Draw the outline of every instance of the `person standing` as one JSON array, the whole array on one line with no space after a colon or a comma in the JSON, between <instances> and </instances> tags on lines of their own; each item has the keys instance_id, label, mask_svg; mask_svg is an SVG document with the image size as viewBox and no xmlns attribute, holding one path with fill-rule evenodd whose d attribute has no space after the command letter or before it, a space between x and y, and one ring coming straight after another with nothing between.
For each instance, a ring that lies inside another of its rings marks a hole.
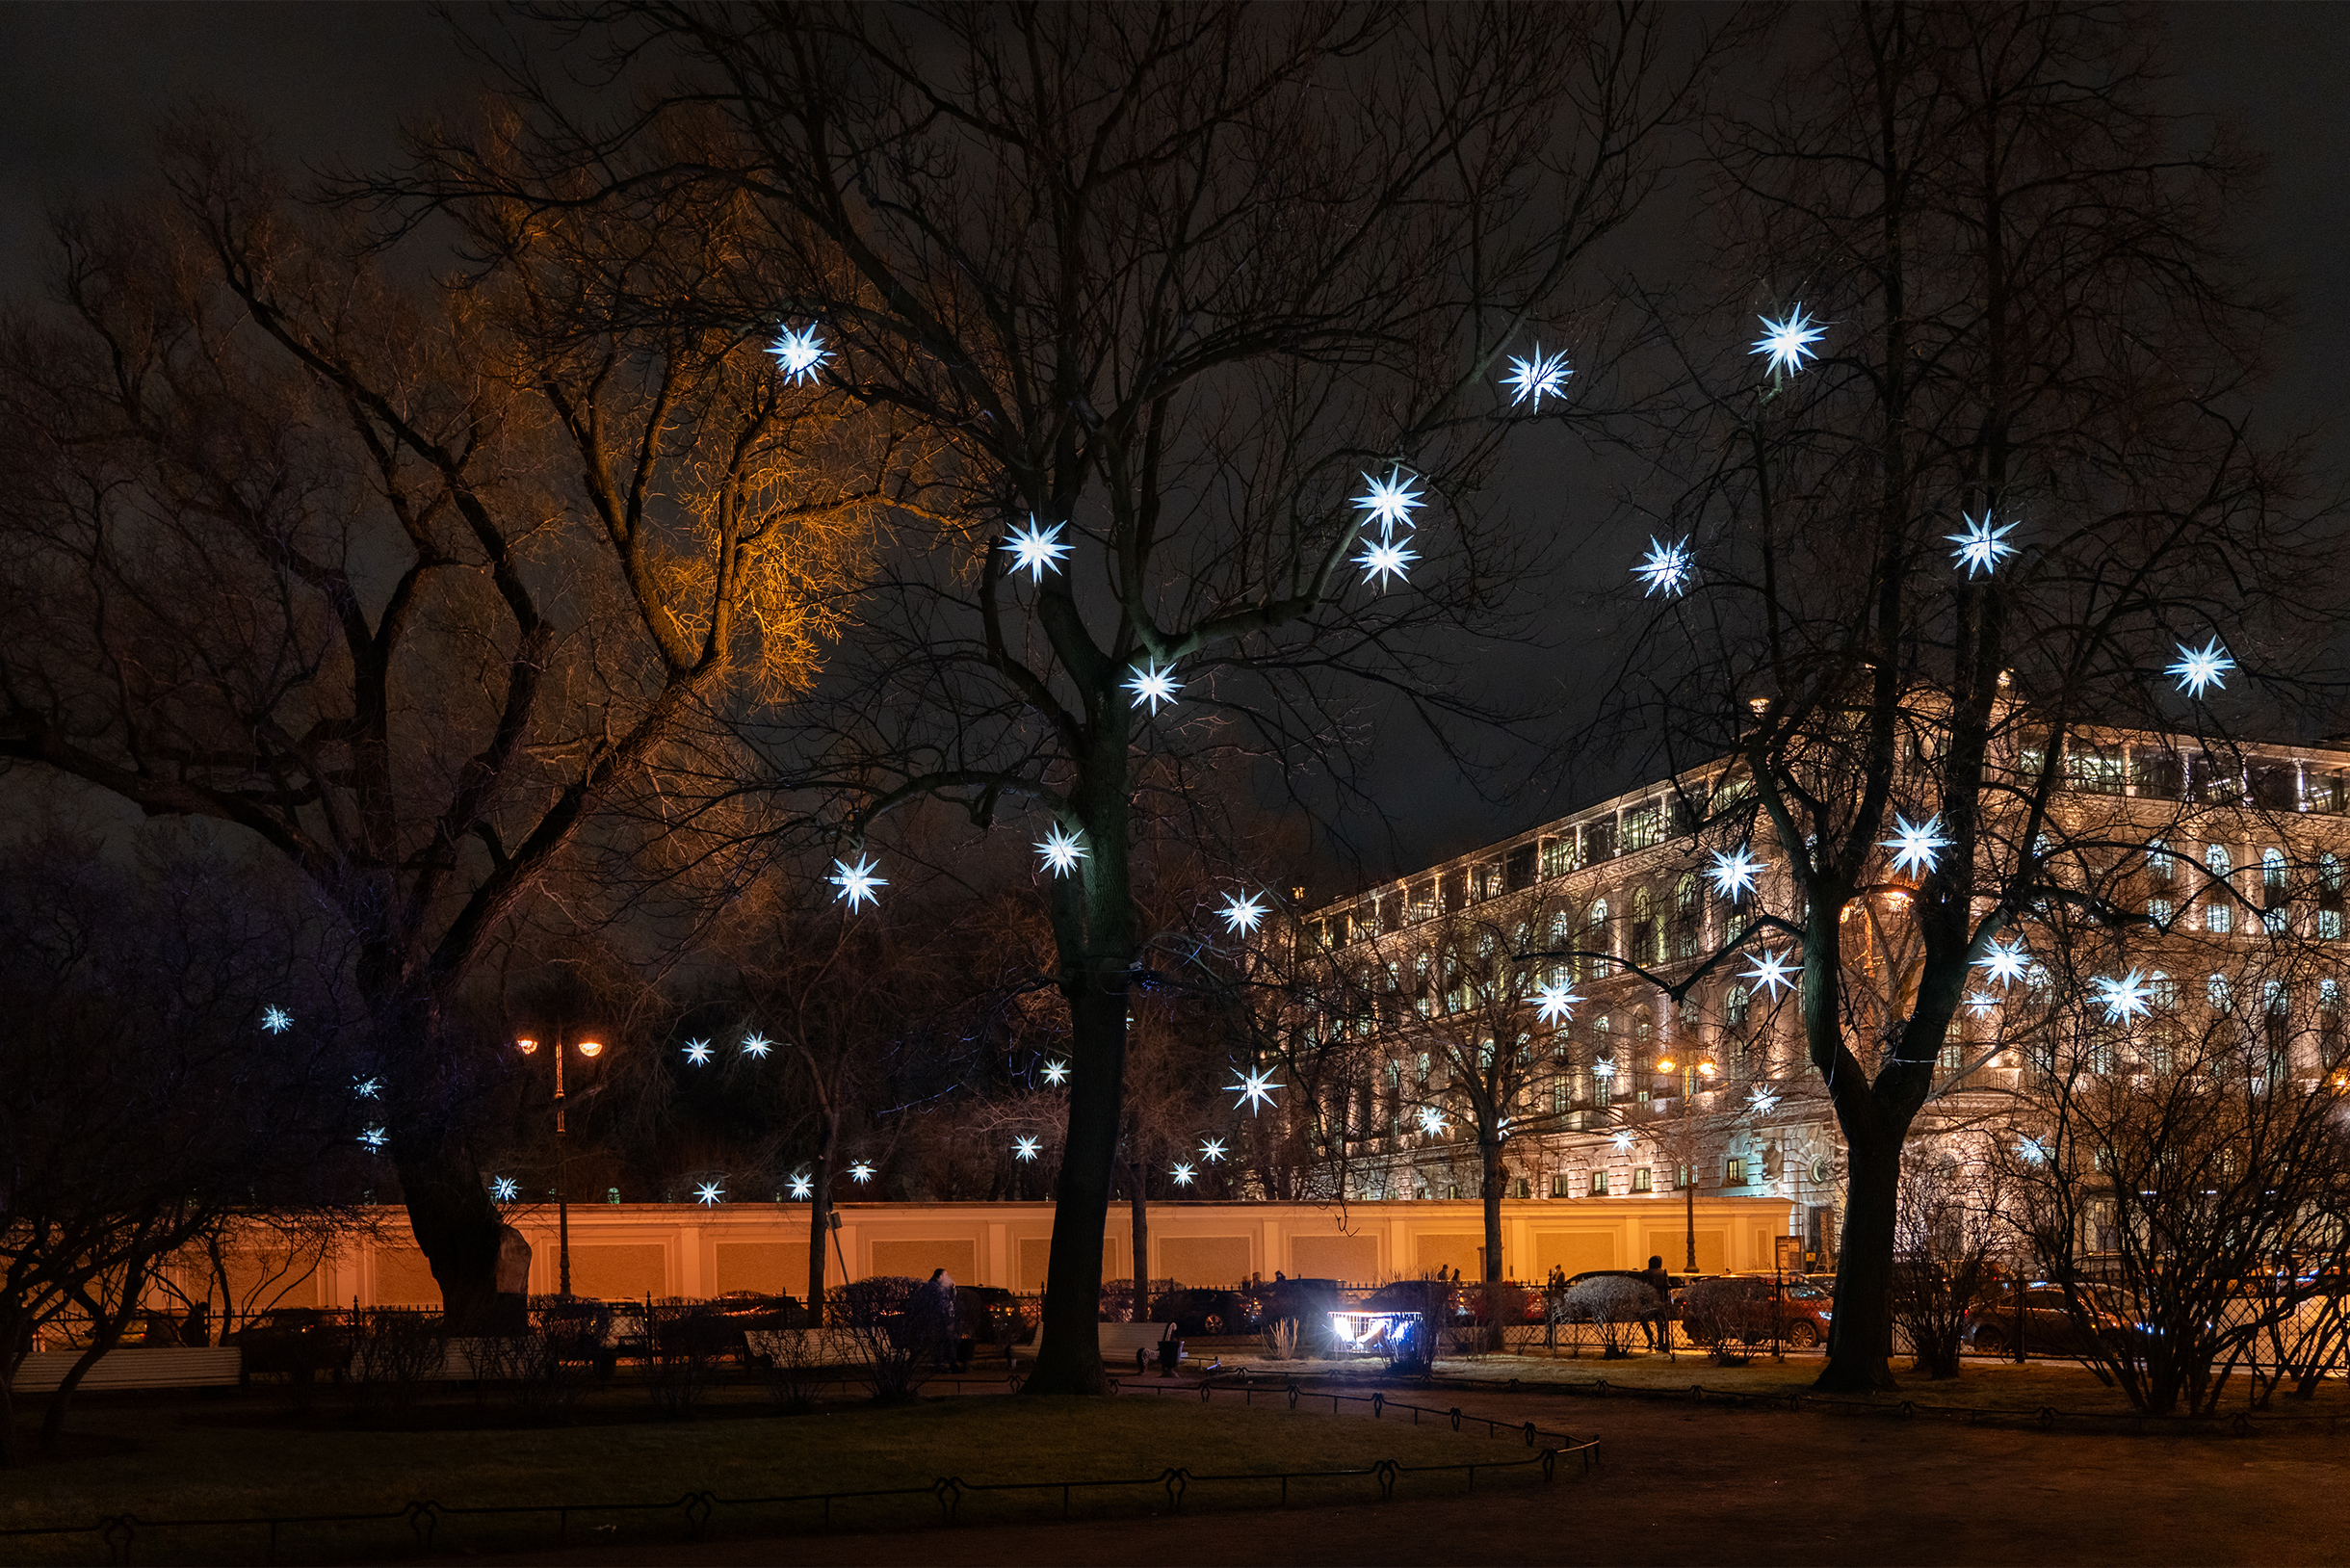
<instances>
[{"instance_id":1,"label":"person standing","mask_svg":"<svg viewBox=\"0 0 2350 1568\"><path fill-rule=\"evenodd\" d=\"M1658 1300L1653 1316L1643 1319L1642 1325L1650 1348L1670 1348L1671 1280L1664 1268L1661 1255L1652 1255L1648 1261L1648 1267L1637 1277L1653 1291Z\"/></svg>"}]
</instances>

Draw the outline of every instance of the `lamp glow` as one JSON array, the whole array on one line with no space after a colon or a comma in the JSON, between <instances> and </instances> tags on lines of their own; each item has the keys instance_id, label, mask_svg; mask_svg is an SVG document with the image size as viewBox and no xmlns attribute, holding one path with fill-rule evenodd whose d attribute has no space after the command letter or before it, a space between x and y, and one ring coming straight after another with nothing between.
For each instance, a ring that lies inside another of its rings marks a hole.
<instances>
[{"instance_id":1,"label":"lamp glow","mask_svg":"<svg viewBox=\"0 0 2350 1568\"><path fill-rule=\"evenodd\" d=\"M591 1039L578 1041L576 1047L581 1057L592 1059L601 1054L604 1049L602 1042Z\"/></svg>"}]
</instances>

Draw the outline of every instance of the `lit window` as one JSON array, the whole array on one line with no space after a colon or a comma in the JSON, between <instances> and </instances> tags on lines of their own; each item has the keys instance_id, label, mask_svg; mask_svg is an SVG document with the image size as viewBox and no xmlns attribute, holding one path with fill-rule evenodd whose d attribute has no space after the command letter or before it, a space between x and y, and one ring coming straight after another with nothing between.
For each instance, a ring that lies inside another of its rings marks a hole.
<instances>
[{"instance_id":1,"label":"lit window","mask_svg":"<svg viewBox=\"0 0 2350 1568\"><path fill-rule=\"evenodd\" d=\"M1590 1196L1608 1196L1608 1172L1602 1169L1595 1169L1591 1174L1589 1191Z\"/></svg>"},{"instance_id":2,"label":"lit window","mask_svg":"<svg viewBox=\"0 0 2350 1568\"><path fill-rule=\"evenodd\" d=\"M1643 1166L1634 1168L1632 1174L1632 1191L1637 1193L1645 1193L1653 1190L1653 1177L1651 1167Z\"/></svg>"},{"instance_id":3,"label":"lit window","mask_svg":"<svg viewBox=\"0 0 2350 1568\"><path fill-rule=\"evenodd\" d=\"M1746 1184L1746 1161L1741 1157L1729 1157L1726 1162L1724 1182L1726 1186L1741 1186Z\"/></svg>"}]
</instances>

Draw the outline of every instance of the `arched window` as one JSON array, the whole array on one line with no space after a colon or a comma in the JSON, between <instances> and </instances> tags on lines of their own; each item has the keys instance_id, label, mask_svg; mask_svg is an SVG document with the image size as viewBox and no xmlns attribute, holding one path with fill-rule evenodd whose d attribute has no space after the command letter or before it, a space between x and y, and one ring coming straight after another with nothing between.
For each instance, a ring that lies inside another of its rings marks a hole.
<instances>
[{"instance_id":1,"label":"arched window","mask_svg":"<svg viewBox=\"0 0 2350 1568\"><path fill-rule=\"evenodd\" d=\"M2225 1012L2231 1009L2232 1003L2232 985L2224 975L2213 973L2206 978L2206 1004L2212 1010Z\"/></svg>"},{"instance_id":2,"label":"arched window","mask_svg":"<svg viewBox=\"0 0 2350 1568\"><path fill-rule=\"evenodd\" d=\"M1592 902L1586 924L1586 946L1595 954L1606 954L1611 946L1608 934L1609 912L1606 901L1602 899ZM1607 958L1595 956L1589 960L1589 973L1593 979L1605 979L1612 970Z\"/></svg>"},{"instance_id":3,"label":"arched window","mask_svg":"<svg viewBox=\"0 0 2350 1568\"><path fill-rule=\"evenodd\" d=\"M1750 993L1745 985L1734 983L1725 996L1724 1017L1727 1027L1734 1032L1742 1032L1747 1026L1750 1009Z\"/></svg>"},{"instance_id":4,"label":"arched window","mask_svg":"<svg viewBox=\"0 0 2350 1568\"><path fill-rule=\"evenodd\" d=\"M2232 931L2232 915L2227 879L2232 873L2232 859L2226 848L2218 843L2206 847L2205 857L2206 868L2216 884L2207 893L2205 912L2206 929L2217 934Z\"/></svg>"},{"instance_id":5,"label":"arched window","mask_svg":"<svg viewBox=\"0 0 2350 1568\"><path fill-rule=\"evenodd\" d=\"M2166 841L2157 837L2147 845L2147 875L2150 881L2167 887L2175 879L2175 859L2167 850Z\"/></svg>"}]
</instances>

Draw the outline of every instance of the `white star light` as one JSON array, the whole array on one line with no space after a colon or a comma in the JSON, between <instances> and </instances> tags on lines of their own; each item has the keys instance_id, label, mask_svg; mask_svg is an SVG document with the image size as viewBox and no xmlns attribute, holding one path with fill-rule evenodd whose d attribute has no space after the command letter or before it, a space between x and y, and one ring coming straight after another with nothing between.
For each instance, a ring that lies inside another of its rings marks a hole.
<instances>
[{"instance_id":1,"label":"white star light","mask_svg":"<svg viewBox=\"0 0 2350 1568\"><path fill-rule=\"evenodd\" d=\"M1997 1006L1997 999L1987 993L1979 992L1971 992L1967 995L1964 1005L1970 1008L1978 1020L1987 1016Z\"/></svg>"},{"instance_id":2,"label":"white star light","mask_svg":"<svg viewBox=\"0 0 2350 1568\"><path fill-rule=\"evenodd\" d=\"M704 1206L714 1206L720 1202L723 1196L723 1189L718 1181L708 1181L696 1185L694 1191L695 1201Z\"/></svg>"},{"instance_id":3,"label":"white star light","mask_svg":"<svg viewBox=\"0 0 2350 1568\"><path fill-rule=\"evenodd\" d=\"M1627 1130L1619 1130L1612 1136L1611 1144L1614 1151L1620 1153L1632 1152L1635 1141L1634 1135Z\"/></svg>"},{"instance_id":4,"label":"white star light","mask_svg":"<svg viewBox=\"0 0 2350 1568\"><path fill-rule=\"evenodd\" d=\"M854 1182L861 1184L870 1182L875 1172L875 1167L868 1162L859 1161L849 1165L849 1172Z\"/></svg>"},{"instance_id":5,"label":"white star light","mask_svg":"<svg viewBox=\"0 0 2350 1568\"><path fill-rule=\"evenodd\" d=\"M1662 591L1668 598L1678 596L1685 590L1694 568L1687 537L1669 546L1652 536L1651 552L1632 570L1632 575L1647 580L1644 597Z\"/></svg>"},{"instance_id":6,"label":"white star light","mask_svg":"<svg viewBox=\"0 0 2350 1568\"><path fill-rule=\"evenodd\" d=\"M1178 1163L1172 1167L1171 1176L1176 1185L1180 1187L1187 1187L1192 1184L1195 1174L1195 1167L1188 1163Z\"/></svg>"},{"instance_id":7,"label":"white star light","mask_svg":"<svg viewBox=\"0 0 2350 1568\"><path fill-rule=\"evenodd\" d=\"M1532 996L1536 1004L1538 1020L1549 1025L1572 1020L1572 1006L1584 1000L1564 983L1554 981L1542 985Z\"/></svg>"},{"instance_id":8,"label":"white star light","mask_svg":"<svg viewBox=\"0 0 2350 1568\"><path fill-rule=\"evenodd\" d=\"M1223 1140L1215 1138L1204 1138L1201 1145L1201 1157L1209 1163L1221 1163L1226 1157L1226 1146Z\"/></svg>"},{"instance_id":9,"label":"white star light","mask_svg":"<svg viewBox=\"0 0 2350 1568\"><path fill-rule=\"evenodd\" d=\"M1070 1071L1068 1063L1060 1060L1048 1061L1042 1070L1042 1075L1049 1085L1058 1086L1065 1083Z\"/></svg>"},{"instance_id":10,"label":"white star light","mask_svg":"<svg viewBox=\"0 0 2350 1568\"><path fill-rule=\"evenodd\" d=\"M1893 866L1895 873L1931 873L1942 849L1950 846L1951 841L1941 834L1939 815L1931 816L1923 823L1914 823L1896 812L1894 838L1880 842L1880 847L1894 850Z\"/></svg>"},{"instance_id":11,"label":"white star light","mask_svg":"<svg viewBox=\"0 0 2350 1568\"><path fill-rule=\"evenodd\" d=\"M2047 1156L2046 1148L2036 1139L2026 1137L2019 1137L2016 1152L2027 1163L2035 1165L2045 1163Z\"/></svg>"},{"instance_id":12,"label":"white star light","mask_svg":"<svg viewBox=\"0 0 2350 1568\"><path fill-rule=\"evenodd\" d=\"M806 1174L795 1174L790 1180L789 1189L790 1196L796 1200L805 1200L812 1197L813 1189L813 1177Z\"/></svg>"},{"instance_id":13,"label":"white star light","mask_svg":"<svg viewBox=\"0 0 2350 1568\"><path fill-rule=\"evenodd\" d=\"M1229 930L1236 934L1247 935L1254 932L1267 911L1266 906L1252 895L1237 894L1229 896L1220 913Z\"/></svg>"},{"instance_id":14,"label":"white star light","mask_svg":"<svg viewBox=\"0 0 2350 1568\"><path fill-rule=\"evenodd\" d=\"M1384 579L1391 575L1399 580L1408 580L1408 564L1419 558L1418 553L1405 547L1401 541L1383 538L1376 541L1367 541L1364 553L1354 559L1354 563L1365 570L1365 582L1384 585Z\"/></svg>"},{"instance_id":15,"label":"white star light","mask_svg":"<svg viewBox=\"0 0 2350 1568\"><path fill-rule=\"evenodd\" d=\"M743 1040L741 1047L742 1054L755 1059L763 1059L770 1054L772 1042L759 1032L753 1032Z\"/></svg>"},{"instance_id":16,"label":"white star light","mask_svg":"<svg viewBox=\"0 0 2350 1568\"><path fill-rule=\"evenodd\" d=\"M1033 1162L1039 1157L1041 1144L1039 1137L1015 1137L1013 1147L1014 1157L1023 1162Z\"/></svg>"},{"instance_id":17,"label":"white star light","mask_svg":"<svg viewBox=\"0 0 2350 1568\"><path fill-rule=\"evenodd\" d=\"M877 903L877 888L888 885L887 880L875 875L875 867L870 855L865 855L852 865L838 859L834 861L835 873L827 878L840 889L835 899L846 899L852 913L862 903Z\"/></svg>"},{"instance_id":18,"label":"white star light","mask_svg":"<svg viewBox=\"0 0 2350 1568\"><path fill-rule=\"evenodd\" d=\"M290 1029L293 1020L290 1014L283 1008L273 1005L266 1006L262 1014L261 1027L271 1033L280 1033Z\"/></svg>"},{"instance_id":19,"label":"white star light","mask_svg":"<svg viewBox=\"0 0 2350 1568\"><path fill-rule=\"evenodd\" d=\"M1718 896L1735 902L1756 889L1764 863L1752 854L1748 847L1741 845L1731 850L1718 850L1713 853L1707 875Z\"/></svg>"},{"instance_id":20,"label":"white star light","mask_svg":"<svg viewBox=\"0 0 2350 1568\"><path fill-rule=\"evenodd\" d=\"M2184 643L2177 644L2180 658L2166 668L2166 672L2178 678L2179 689L2200 700L2207 687L2225 689L2224 672L2235 666L2213 636L2202 649L2191 649Z\"/></svg>"},{"instance_id":21,"label":"white star light","mask_svg":"<svg viewBox=\"0 0 2350 1568\"><path fill-rule=\"evenodd\" d=\"M695 1039L688 1042L681 1050L689 1062L697 1065L707 1064L712 1058L712 1049L709 1039Z\"/></svg>"},{"instance_id":22,"label":"white star light","mask_svg":"<svg viewBox=\"0 0 2350 1568\"><path fill-rule=\"evenodd\" d=\"M1749 1111L1758 1114L1769 1112L1779 1102L1781 1096L1766 1085L1758 1085L1749 1092Z\"/></svg>"},{"instance_id":23,"label":"white star light","mask_svg":"<svg viewBox=\"0 0 2350 1568\"><path fill-rule=\"evenodd\" d=\"M1240 1104L1250 1108L1253 1115L1264 1106L1272 1103L1271 1091L1284 1086L1270 1080L1269 1069L1252 1069L1243 1074L1236 1071L1236 1084L1227 1086L1227 1091L1239 1093Z\"/></svg>"},{"instance_id":24,"label":"white star light","mask_svg":"<svg viewBox=\"0 0 2350 1568\"><path fill-rule=\"evenodd\" d=\"M2101 977L2091 980L2096 1002L2102 1006L2108 1022L2126 1024L2151 1011L2151 988L2140 970L2134 969L2118 979Z\"/></svg>"},{"instance_id":25,"label":"white star light","mask_svg":"<svg viewBox=\"0 0 2350 1568\"><path fill-rule=\"evenodd\" d=\"M788 382L795 384L813 379L817 372L832 355L821 346L816 325L811 325L796 332L787 327L781 330L768 351L776 360Z\"/></svg>"},{"instance_id":26,"label":"white star light","mask_svg":"<svg viewBox=\"0 0 2350 1568\"><path fill-rule=\"evenodd\" d=\"M1779 322L1760 316L1765 334L1751 346L1750 352L1766 355L1766 368L1774 375L1792 375L1800 372L1806 359L1816 356L1812 345L1824 337L1824 328L1817 327L1799 304Z\"/></svg>"},{"instance_id":27,"label":"white star light","mask_svg":"<svg viewBox=\"0 0 2350 1568\"><path fill-rule=\"evenodd\" d=\"M1531 357L1511 357L1509 373L1503 377L1503 384L1512 389L1512 406L1531 399L1536 412L1544 396L1563 397L1563 381L1571 373L1564 351L1546 356L1536 342Z\"/></svg>"},{"instance_id":28,"label":"white star light","mask_svg":"<svg viewBox=\"0 0 2350 1568\"><path fill-rule=\"evenodd\" d=\"M1031 571L1032 582L1039 582L1047 570L1061 570L1060 560L1071 553L1072 546L1059 540L1063 525L1056 524L1048 530L1040 528L1031 513L1027 529L1013 531L1002 548L1014 554L1013 573L1025 568Z\"/></svg>"},{"instance_id":29,"label":"white star light","mask_svg":"<svg viewBox=\"0 0 2350 1568\"><path fill-rule=\"evenodd\" d=\"M1617 1069L1614 1062L1607 1058L1602 1058L1595 1061L1591 1069L1595 1078L1610 1079L1616 1075Z\"/></svg>"},{"instance_id":30,"label":"white star light","mask_svg":"<svg viewBox=\"0 0 2350 1568\"><path fill-rule=\"evenodd\" d=\"M2004 542L2004 536L2019 525L2014 522L1995 528L1988 509L1980 519L1961 513L1967 532L1945 537L1958 547L1954 552L1955 560L1968 568L1967 574L1970 579L1979 571L1985 575L1992 574L2000 560L2016 552L2017 547Z\"/></svg>"},{"instance_id":31,"label":"white star light","mask_svg":"<svg viewBox=\"0 0 2350 1568\"><path fill-rule=\"evenodd\" d=\"M387 1131L380 1126L364 1130L358 1137L358 1140L372 1149L380 1149L387 1140Z\"/></svg>"},{"instance_id":32,"label":"white star light","mask_svg":"<svg viewBox=\"0 0 2350 1568\"><path fill-rule=\"evenodd\" d=\"M1433 1107L1425 1107L1419 1110L1418 1116L1422 1133L1429 1137L1440 1137L1449 1131L1449 1124L1439 1110Z\"/></svg>"},{"instance_id":33,"label":"white star light","mask_svg":"<svg viewBox=\"0 0 2350 1568\"><path fill-rule=\"evenodd\" d=\"M1033 846L1056 876L1067 875L1087 853L1082 843L1082 834L1071 831L1061 824L1057 823L1049 830L1047 839Z\"/></svg>"},{"instance_id":34,"label":"white star light","mask_svg":"<svg viewBox=\"0 0 2350 1568\"><path fill-rule=\"evenodd\" d=\"M501 1203L509 1203L514 1201L518 1194L518 1185L514 1179L507 1177L498 1177L492 1182L491 1189L494 1201Z\"/></svg>"},{"instance_id":35,"label":"white star light","mask_svg":"<svg viewBox=\"0 0 2350 1568\"><path fill-rule=\"evenodd\" d=\"M1162 705L1175 702L1183 684L1173 678L1172 668L1161 667L1154 661L1144 668L1136 671L1123 688L1133 694L1132 706L1142 707L1147 703L1150 714L1155 715Z\"/></svg>"},{"instance_id":36,"label":"white star light","mask_svg":"<svg viewBox=\"0 0 2350 1568\"><path fill-rule=\"evenodd\" d=\"M353 1091L360 1098L373 1099L379 1096L381 1088L380 1081L374 1078L354 1081Z\"/></svg>"},{"instance_id":37,"label":"white star light","mask_svg":"<svg viewBox=\"0 0 2350 1568\"><path fill-rule=\"evenodd\" d=\"M1993 943L1984 956L1976 961L1977 966L1987 969L1992 980L2004 986L2023 979L2026 972L2029 959L2018 941Z\"/></svg>"},{"instance_id":38,"label":"white star light","mask_svg":"<svg viewBox=\"0 0 2350 1568\"><path fill-rule=\"evenodd\" d=\"M1365 522L1377 521L1384 535L1391 534L1396 526L1414 527L1410 513L1423 504L1421 491L1411 489L1399 465L1393 465L1388 480L1376 480L1367 473L1362 476L1371 486L1367 492L1354 500L1352 505L1370 514Z\"/></svg>"},{"instance_id":39,"label":"white star light","mask_svg":"<svg viewBox=\"0 0 2350 1568\"><path fill-rule=\"evenodd\" d=\"M1794 989L1795 967L1778 953L1764 952L1756 955L1752 966L1742 978L1754 981L1774 995L1781 991Z\"/></svg>"}]
</instances>

